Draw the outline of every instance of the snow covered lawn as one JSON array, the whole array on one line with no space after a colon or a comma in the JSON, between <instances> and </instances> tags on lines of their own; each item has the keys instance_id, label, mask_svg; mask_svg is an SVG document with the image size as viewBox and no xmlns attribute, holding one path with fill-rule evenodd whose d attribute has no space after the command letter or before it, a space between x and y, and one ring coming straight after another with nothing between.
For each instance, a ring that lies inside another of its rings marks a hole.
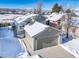
<instances>
[{"instance_id":1,"label":"snow covered lawn","mask_svg":"<svg viewBox=\"0 0 79 59\"><path fill-rule=\"evenodd\" d=\"M63 45L76 55L77 55L78 58L79 56L79 38L77 39L72 39L72 40L65 43Z\"/></svg>"},{"instance_id":2,"label":"snow covered lawn","mask_svg":"<svg viewBox=\"0 0 79 59\"><path fill-rule=\"evenodd\" d=\"M24 52L24 50L21 45L18 39L13 36L13 32L7 28L0 28L0 57L16 57L22 52Z\"/></svg>"}]
</instances>

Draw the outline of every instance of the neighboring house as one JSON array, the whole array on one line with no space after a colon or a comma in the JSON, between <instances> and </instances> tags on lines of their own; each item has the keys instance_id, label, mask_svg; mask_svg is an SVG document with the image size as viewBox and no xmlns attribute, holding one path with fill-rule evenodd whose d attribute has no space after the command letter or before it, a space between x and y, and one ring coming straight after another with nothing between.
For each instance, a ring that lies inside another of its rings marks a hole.
<instances>
[{"instance_id":1,"label":"neighboring house","mask_svg":"<svg viewBox=\"0 0 79 59\"><path fill-rule=\"evenodd\" d=\"M37 50L48 47L53 46L59 45L57 44L60 43L60 31L56 29L43 24L38 22L34 22L30 24L29 24L24 27L26 38L25 37L24 41L27 46L27 48L29 48L33 51Z\"/></svg>"},{"instance_id":2,"label":"neighboring house","mask_svg":"<svg viewBox=\"0 0 79 59\"><path fill-rule=\"evenodd\" d=\"M25 36L24 26L27 25L31 20L32 22L33 17L37 15L35 14L27 14L25 15L21 17L21 16L16 18L16 20L15 18L13 23L14 24L12 24L15 36L20 38L24 38Z\"/></svg>"},{"instance_id":3,"label":"neighboring house","mask_svg":"<svg viewBox=\"0 0 79 59\"><path fill-rule=\"evenodd\" d=\"M65 13L53 13L50 15L49 16L46 20L46 24L54 27L59 28L61 27L61 23L64 19L65 21Z\"/></svg>"},{"instance_id":4,"label":"neighboring house","mask_svg":"<svg viewBox=\"0 0 79 59\"><path fill-rule=\"evenodd\" d=\"M26 25L27 23L31 21L34 17L35 16L37 16L37 14L27 14L22 16L15 18L17 19L14 19L15 24L18 24L22 26Z\"/></svg>"},{"instance_id":5,"label":"neighboring house","mask_svg":"<svg viewBox=\"0 0 79 59\"><path fill-rule=\"evenodd\" d=\"M31 22L33 20L43 23L45 22L45 17L43 15L33 14L28 14L24 15L23 15L19 17L18 17L15 19L14 20L13 27L17 28L15 30L14 28L15 36L22 38L25 37L23 33L24 33L24 26ZM19 35L20 34L22 35Z\"/></svg>"}]
</instances>

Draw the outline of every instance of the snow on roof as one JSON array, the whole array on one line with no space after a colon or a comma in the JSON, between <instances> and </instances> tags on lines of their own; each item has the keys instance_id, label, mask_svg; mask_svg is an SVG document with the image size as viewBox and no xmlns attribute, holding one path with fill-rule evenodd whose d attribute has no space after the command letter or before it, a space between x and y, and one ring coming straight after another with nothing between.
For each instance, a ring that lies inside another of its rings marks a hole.
<instances>
[{"instance_id":1,"label":"snow on roof","mask_svg":"<svg viewBox=\"0 0 79 59\"><path fill-rule=\"evenodd\" d=\"M48 18L50 16L48 15L44 15L44 17Z\"/></svg>"},{"instance_id":2,"label":"snow on roof","mask_svg":"<svg viewBox=\"0 0 79 59\"><path fill-rule=\"evenodd\" d=\"M49 15L48 19L45 20L55 21L59 20L64 14L52 13L53 14Z\"/></svg>"},{"instance_id":3,"label":"snow on roof","mask_svg":"<svg viewBox=\"0 0 79 59\"><path fill-rule=\"evenodd\" d=\"M18 17L14 20L16 20L16 22L20 23L31 17L36 16L36 14L27 14L25 15L21 16L23 17Z\"/></svg>"},{"instance_id":4,"label":"snow on roof","mask_svg":"<svg viewBox=\"0 0 79 59\"><path fill-rule=\"evenodd\" d=\"M29 25L29 24L24 27L26 28L24 28L27 33L32 36L33 36L39 33L44 30L46 30L44 29L48 27L48 26L40 23L38 22L33 23L35 24Z\"/></svg>"}]
</instances>

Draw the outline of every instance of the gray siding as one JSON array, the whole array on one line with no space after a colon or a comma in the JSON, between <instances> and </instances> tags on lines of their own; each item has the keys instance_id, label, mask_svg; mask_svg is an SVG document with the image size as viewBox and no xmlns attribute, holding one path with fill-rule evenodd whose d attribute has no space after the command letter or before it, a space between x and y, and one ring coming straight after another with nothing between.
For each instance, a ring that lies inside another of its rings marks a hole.
<instances>
[{"instance_id":1,"label":"gray siding","mask_svg":"<svg viewBox=\"0 0 79 59\"><path fill-rule=\"evenodd\" d=\"M59 36L60 32L58 30L50 28L46 29L38 34L32 37L28 34L27 33L26 31L26 35L27 41L30 47L33 51L38 50L40 49L49 47L58 45Z\"/></svg>"},{"instance_id":2,"label":"gray siding","mask_svg":"<svg viewBox=\"0 0 79 59\"><path fill-rule=\"evenodd\" d=\"M58 45L58 36L54 37L48 37L42 38L39 40L37 40L37 44L38 42L37 46L38 51L40 49L49 47Z\"/></svg>"},{"instance_id":3,"label":"gray siding","mask_svg":"<svg viewBox=\"0 0 79 59\"><path fill-rule=\"evenodd\" d=\"M43 31L35 36L33 37L37 38L37 50L48 47L59 45L58 44L60 34L61 33L56 30L51 28L52 29L47 29Z\"/></svg>"}]
</instances>

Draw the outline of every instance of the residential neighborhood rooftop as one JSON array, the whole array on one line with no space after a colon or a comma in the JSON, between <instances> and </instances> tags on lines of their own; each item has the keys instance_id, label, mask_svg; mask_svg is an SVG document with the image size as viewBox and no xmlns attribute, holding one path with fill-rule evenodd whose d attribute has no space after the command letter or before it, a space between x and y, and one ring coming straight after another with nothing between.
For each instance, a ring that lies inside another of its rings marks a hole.
<instances>
[{"instance_id":1,"label":"residential neighborhood rooftop","mask_svg":"<svg viewBox=\"0 0 79 59\"><path fill-rule=\"evenodd\" d=\"M65 14L61 13L63 14L55 13L50 14L52 15L48 15L50 16L45 20L56 21L63 17Z\"/></svg>"},{"instance_id":2,"label":"residential neighborhood rooftop","mask_svg":"<svg viewBox=\"0 0 79 59\"><path fill-rule=\"evenodd\" d=\"M25 14L27 15L23 15L21 16L16 18L15 21L18 23L20 23L24 21L29 18L34 17L32 16L36 16L36 14Z\"/></svg>"},{"instance_id":3,"label":"residential neighborhood rooftop","mask_svg":"<svg viewBox=\"0 0 79 59\"><path fill-rule=\"evenodd\" d=\"M31 24L26 25L24 28L27 33L31 36L33 36L39 33L44 30L48 27L50 26L48 26L43 24L35 21L34 23L30 25Z\"/></svg>"}]
</instances>

